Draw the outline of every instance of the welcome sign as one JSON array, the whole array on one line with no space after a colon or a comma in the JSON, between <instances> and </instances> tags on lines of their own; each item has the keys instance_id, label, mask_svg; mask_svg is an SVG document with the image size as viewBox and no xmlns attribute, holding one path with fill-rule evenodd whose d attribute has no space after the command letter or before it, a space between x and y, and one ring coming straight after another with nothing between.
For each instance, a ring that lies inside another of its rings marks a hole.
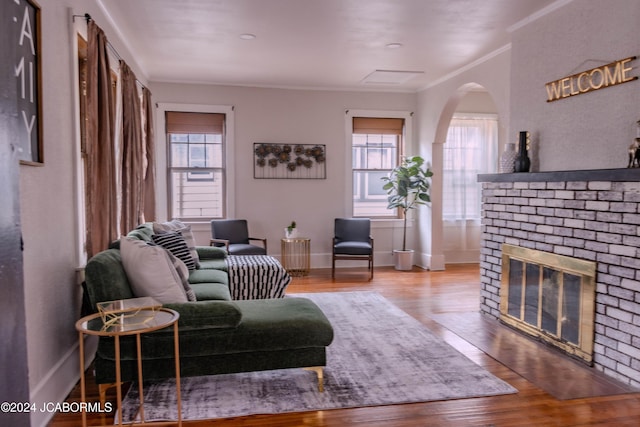
<instances>
[{"instance_id":1,"label":"welcome sign","mask_svg":"<svg viewBox=\"0 0 640 427\"><path fill-rule=\"evenodd\" d=\"M608 64L550 82L545 85L548 97L546 102L551 102L573 96L628 82L639 78L636 76L629 76L632 69L630 62L636 59L636 56L618 60Z\"/></svg>"}]
</instances>

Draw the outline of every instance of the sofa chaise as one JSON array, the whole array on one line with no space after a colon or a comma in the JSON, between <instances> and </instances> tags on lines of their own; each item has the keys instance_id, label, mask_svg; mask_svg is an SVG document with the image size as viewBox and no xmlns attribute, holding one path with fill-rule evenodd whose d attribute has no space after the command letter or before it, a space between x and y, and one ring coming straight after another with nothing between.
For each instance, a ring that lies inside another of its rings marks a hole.
<instances>
[{"instance_id":1,"label":"sofa chaise","mask_svg":"<svg viewBox=\"0 0 640 427\"><path fill-rule=\"evenodd\" d=\"M165 307L179 312L179 337L181 376L196 376L291 368L307 368L316 372L320 391L323 386L323 368L326 364L326 347L333 341L333 329L325 315L310 299L291 297L272 299L233 301L229 292L224 260L225 252L212 247L195 247L199 257L199 268L190 272L189 279L196 301L163 303ZM97 311L96 303L136 297L123 264L121 251L117 245L97 254L88 261L85 270L86 292L92 310ZM172 328L141 335L144 380L174 377L173 335ZM101 402L105 400L106 389L115 385L114 339L100 336L94 362L96 381L99 385ZM136 344L133 337L122 337L120 341L121 351L121 377L123 382L137 380ZM130 232L128 237L146 240L153 231L146 225Z\"/></svg>"}]
</instances>

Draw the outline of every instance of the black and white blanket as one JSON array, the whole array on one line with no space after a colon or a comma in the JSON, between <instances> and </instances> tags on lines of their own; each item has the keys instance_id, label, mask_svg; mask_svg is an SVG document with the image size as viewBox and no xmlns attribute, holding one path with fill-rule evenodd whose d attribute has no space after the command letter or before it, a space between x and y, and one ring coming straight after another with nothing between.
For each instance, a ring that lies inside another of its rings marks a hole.
<instances>
[{"instance_id":1,"label":"black and white blanket","mask_svg":"<svg viewBox=\"0 0 640 427\"><path fill-rule=\"evenodd\" d=\"M291 277L283 267L278 260L270 256L262 255L231 255L226 258L229 277L229 284L232 300L238 300L280 298L284 297L286 288L291 281Z\"/></svg>"}]
</instances>

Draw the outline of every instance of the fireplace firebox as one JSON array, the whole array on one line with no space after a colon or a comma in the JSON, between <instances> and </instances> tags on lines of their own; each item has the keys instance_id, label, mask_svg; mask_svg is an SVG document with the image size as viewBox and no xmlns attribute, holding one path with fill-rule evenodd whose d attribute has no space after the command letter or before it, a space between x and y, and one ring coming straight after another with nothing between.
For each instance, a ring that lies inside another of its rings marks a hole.
<instances>
[{"instance_id":1,"label":"fireplace firebox","mask_svg":"<svg viewBox=\"0 0 640 427\"><path fill-rule=\"evenodd\" d=\"M502 277L500 310L502 322L557 347L588 364L592 364L593 358L595 301L595 284L596 266L594 262L507 244L502 244Z\"/></svg>"}]
</instances>

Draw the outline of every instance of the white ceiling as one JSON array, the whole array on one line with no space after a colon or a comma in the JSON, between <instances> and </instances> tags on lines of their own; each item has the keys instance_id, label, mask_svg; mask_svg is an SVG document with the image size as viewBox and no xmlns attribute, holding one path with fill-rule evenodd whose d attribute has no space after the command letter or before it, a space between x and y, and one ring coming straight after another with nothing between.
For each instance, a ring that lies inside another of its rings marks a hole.
<instances>
[{"instance_id":1,"label":"white ceiling","mask_svg":"<svg viewBox=\"0 0 640 427\"><path fill-rule=\"evenodd\" d=\"M554 7L553 0L98 0L134 53L149 81L208 83L230 85L303 88L416 91L508 45L510 38L508 28ZM364 84L363 79L376 70L422 72L400 84ZM246 33L255 34L254 40L243 40L239 36ZM392 43L400 43L403 47L392 49L385 46Z\"/></svg>"}]
</instances>

